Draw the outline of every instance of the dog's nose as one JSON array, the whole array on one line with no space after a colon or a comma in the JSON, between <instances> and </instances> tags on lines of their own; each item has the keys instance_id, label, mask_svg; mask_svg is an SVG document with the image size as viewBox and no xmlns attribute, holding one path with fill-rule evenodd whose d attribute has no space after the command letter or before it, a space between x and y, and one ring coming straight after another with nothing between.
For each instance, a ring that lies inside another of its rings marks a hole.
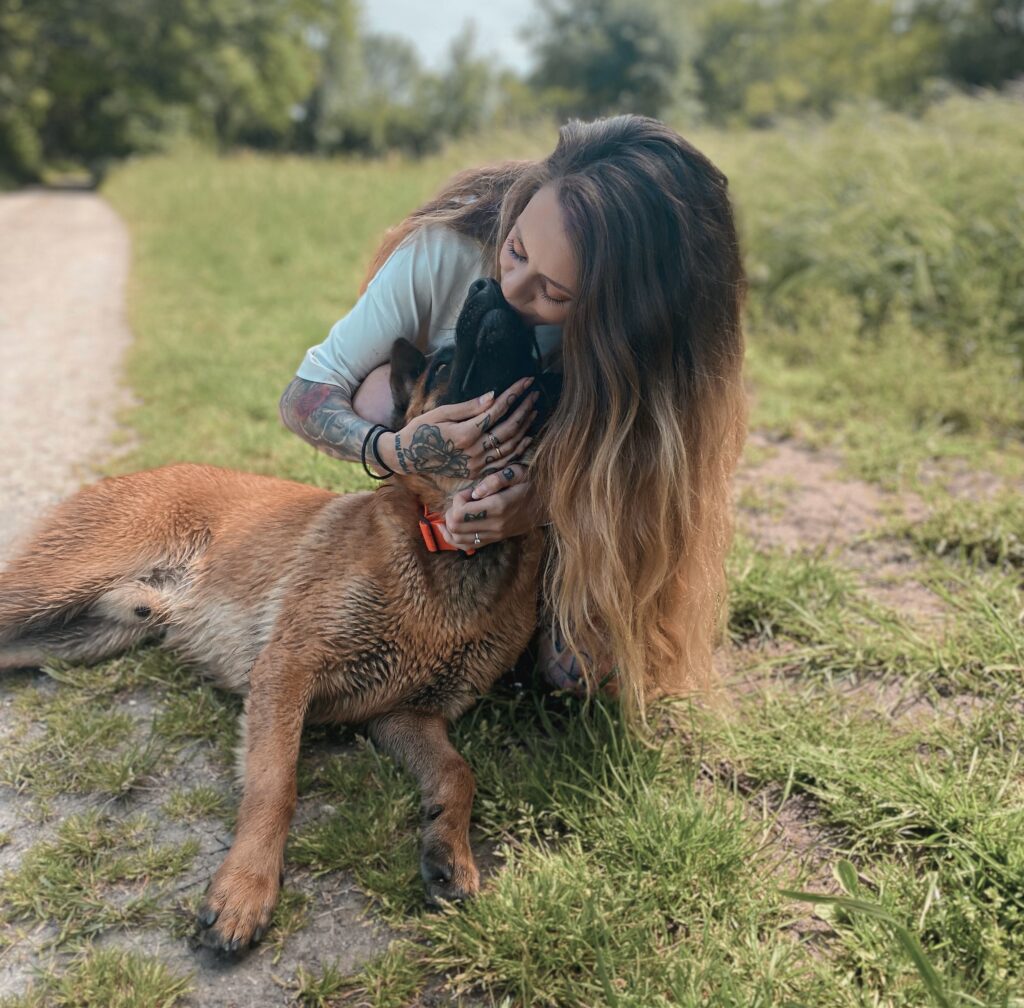
<instances>
[{"instance_id":1,"label":"dog's nose","mask_svg":"<svg viewBox=\"0 0 1024 1008\"><path fill-rule=\"evenodd\" d=\"M482 299L490 307L497 307L506 304L499 282L491 278L483 277L473 282L469 289L469 297Z\"/></svg>"}]
</instances>

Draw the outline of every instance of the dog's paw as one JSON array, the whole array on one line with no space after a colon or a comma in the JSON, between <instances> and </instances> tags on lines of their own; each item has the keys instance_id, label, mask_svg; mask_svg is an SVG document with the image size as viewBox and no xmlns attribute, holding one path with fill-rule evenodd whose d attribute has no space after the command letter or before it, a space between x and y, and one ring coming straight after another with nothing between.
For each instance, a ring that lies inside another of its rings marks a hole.
<instances>
[{"instance_id":1,"label":"dog's paw","mask_svg":"<svg viewBox=\"0 0 1024 1008\"><path fill-rule=\"evenodd\" d=\"M200 941L204 946L226 953L236 954L244 951L261 939L268 929L273 911L277 903L281 882L278 874L264 875L252 870L232 868L227 860L211 881L197 916Z\"/></svg>"},{"instance_id":2,"label":"dog's paw","mask_svg":"<svg viewBox=\"0 0 1024 1008\"><path fill-rule=\"evenodd\" d=\"M461 902L477 895L479 891L479 872L469 850L459 857L450 845L437 841L425 844L421 852L420 869L425 888L427 906L439 908L445 904Z\"/></svg>"}]
</instances>

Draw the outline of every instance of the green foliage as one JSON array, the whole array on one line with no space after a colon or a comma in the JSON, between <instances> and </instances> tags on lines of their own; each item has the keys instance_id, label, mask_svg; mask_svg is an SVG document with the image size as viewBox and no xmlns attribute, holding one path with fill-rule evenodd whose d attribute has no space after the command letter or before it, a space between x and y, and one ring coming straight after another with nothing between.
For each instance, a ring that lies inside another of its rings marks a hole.
<instances>
[{"instance_id":1,"label":"green foliage","mask_svg":"<svg viewBox=\"0 0 1024 1008\"><path fill-rule=\"evenodd\" d=\"M12 110L0 118L0 157L24 176L38 175L44 162L74 159L102 172L104 161L161 145L168 134L185 131L226 143L263 143L272 138L289 137L293 105L306 99L315 80L319 57L307 42L311 34L327 32L349 9L348 0L261 0L253 4L227 0L198 4L180 0L126 0L85 6L70 0L41 0L30 5L4 3L0 16L0 95L11 100Z\"/></svg>"},{"instance_id":2,"label":"green foliage","mask_svg":"<svg viewBox=\"0 0 1024 1008\"><path fill-rule=\"evenodd\" d=\"M702 25L702 43L694 59L704 106L713 119L765 124L782 115L811 112L830 113L845 100L873 98L895 105L905 105L920 94L926 80L939 69L938 37L934 29L914 22L898 28L898 13L893 0L790 0L769 4L754 0L723 0L706 5Z\"/></svg>"},{"instance_id":3,"label":"green foliage","mask_svg":"<svg viewBox=\"0 0 1024 1008\"><path fill-rule=\"evenodd\" d=\"M838 441L847 450L847 461L863 475L892 485L915 475L922 459L954 454L993 467L1011 467L1020 457L1024 355L1024 266L1018 235L1024 231L1024 202L1006 195L1024 192L1024 123L1016 101L992 97L972 100L957 97L933 108L921 119L847 111L830 124L696 137L728 174L738 207L750 284L748 330L750 373L758 389L755 423L817 443Z\"/></svg>"},{"instance_id":4,"label":"green foliage","mask_svg":"<svg viewBox=\"0 0 1024 1008\"><path fill-rule=\"evenodd\" d=\"M611 0L542 0L540 5L541 23L534 29L536 66L529 82L546 96L560 116L574 115L587 119L618 112L631 112L655 116L661 114L670 101L679 68L679 54L663 26L663 20L652 10Z\"/></svg>"},{"instance_id":5,"label":"green foliage","mask_svg":"<svg viewBox=\"0 0 1024 1008\"><path fill-rule=\"evenodd\" d=\"M296 145L299 149L327 152L347 151L374 157L395 150L418 156L435 152L445 143L496 124L514 124L537 117L543 103L510 72L496 72L486 60L475 54L475 36L471 25L452 41L446 64L439 73L424 70L412 45L396 37L371 33L358 37L349 31L326 45L319 82L303 113Z\"/></svg>"},{"instance_id":6,"label":"green foliage","mask_svg":"<svg viewBox=\"0 0 1024 1008\"><path fill-rule=\"evenodd\" d=\"M912 8L915 20L933 26L941 35L942 75L952 80L975 86L997 86L1003 82L1020 77L1024 69L1024 8L1019 0L917 0Z\"/></svg>"}]
</instances>

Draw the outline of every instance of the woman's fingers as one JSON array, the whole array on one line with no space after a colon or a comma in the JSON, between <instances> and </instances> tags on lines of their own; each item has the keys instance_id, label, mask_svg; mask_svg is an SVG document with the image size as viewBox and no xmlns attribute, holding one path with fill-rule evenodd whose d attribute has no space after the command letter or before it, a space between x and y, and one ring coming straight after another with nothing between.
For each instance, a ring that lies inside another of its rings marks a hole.
<instances>
[{"instance_id":1,"label":"woman's fingers","mask_svg":"<svg viewBox=\"0 0 1024 1008\"><path fill-rule=\"evenodd\" d=\"M501 458L508 458L512 453L511 448L518 441L522 431L528 427L536 413L534 407L539 393L535 392L525 397L517 409L508 417L490 431L484 438L484 449L486 454L496 454Z\"/></svg>"},{"instance_id":2,"label":"woman's fingers","mask_svg":"<svg viewBox=\"0 0 1024 1008\"><path fill-rule=\"evenodd\" d=\"M529 477L528 468L522 463L510 463L498 471L491 473L478 482L471 492L470 499L474 501L496 494L500 491L519 483L526 482ZM528 444L530 439L522 439Z\"/></svg>"},{"instance_id":3,"label":"woman's fingers","mask_svg":"<svg viewBox=\"0 0 1024 1008\"><path fill-rule=\"evenodd\" d=\"M436 407L423 416L430 416L432 422L465 422L468 428L478 434L488 431L495 421L507 411L517 398L525 392L534 381L533 377L527 377L519 380L499 395L489 392L478 398L459 403Z\"/></svg>"},{"instance_id":4,"label":"woman's fingers","mask_svg":"<svg viewBox=\"0 0 1024 1008\"><path fill-rule=\"evenodd\" d=\"M445 536L452 545L464 550L478 548L501 539L500 519L503 506L501 501L493 502L489 505L480 505L471 499L469 490L462 490L455 495L451 506L446 514Z\"/></svg>"},{"instance_id":5,"label":"woman's fingers","mask_svg":"<svg viewBox=\"0 0 1024 1008\"><path fill-rule=\"evenodd\" d=\"M458 422L476 420L488 414L493 414L495 410L495 392L489 392L477 398L458 403L437 406L423 414L419 419L434 423L445 422Z\"/></svg>"},{"instance_id":6,"label":"woman's fingers","mask_svg":"<svg viewBox=\"0 0 1024 1008\"><path fill-rule=\"evenodd\" d=\"M465 444L482 444L485 455L488 444L492 444L496 424L511 408L522 395L524 401L519 405L524 408L523 413L529 414L528 400L524 394L534 380L531 376L517 382L507 390L494 398L486 408L464 421L460 424L459 439ZM521 414L518 407L512 414L521 422ZM511 418L509 417L502 421L500 426L505 427ZM506 438L512 435L505 434Z\"/></svg>"}]
</instances>

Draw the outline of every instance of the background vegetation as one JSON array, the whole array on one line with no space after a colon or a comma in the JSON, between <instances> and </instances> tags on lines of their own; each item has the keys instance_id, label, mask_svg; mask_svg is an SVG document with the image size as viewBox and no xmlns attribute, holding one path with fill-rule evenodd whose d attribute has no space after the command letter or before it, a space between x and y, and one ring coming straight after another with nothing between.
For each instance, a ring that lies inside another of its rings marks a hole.
<instances>
[{"instance_id":1,"label":"background vegetation","mask_svg":"<svg viewBox=\"0 0 1024 1008\"><path fill-rule=\"evenodd\" d=\"M393 148L417 155L437 150L444 141L487 128L515 125L543 117L594 116L625 110L672 118L676 121L767 125L791 114L829 114L850 100L873 100L893 108L919 110L954 88L998 87L1024 74L1024 4L1019 0L631 0L542 0L530 34L534 67L524 77L492 66L477 53L472 31L454 41L445 69L428 73L407 41L362 30L358 0L122 0L84 5L73 0L0 0L0 176L17 182L38 179L50 168L86 165L98 178L111 159L164 147L185 135L219 148L240 145L282 151L379 154Z\"/></svg>"}]
</instances>

